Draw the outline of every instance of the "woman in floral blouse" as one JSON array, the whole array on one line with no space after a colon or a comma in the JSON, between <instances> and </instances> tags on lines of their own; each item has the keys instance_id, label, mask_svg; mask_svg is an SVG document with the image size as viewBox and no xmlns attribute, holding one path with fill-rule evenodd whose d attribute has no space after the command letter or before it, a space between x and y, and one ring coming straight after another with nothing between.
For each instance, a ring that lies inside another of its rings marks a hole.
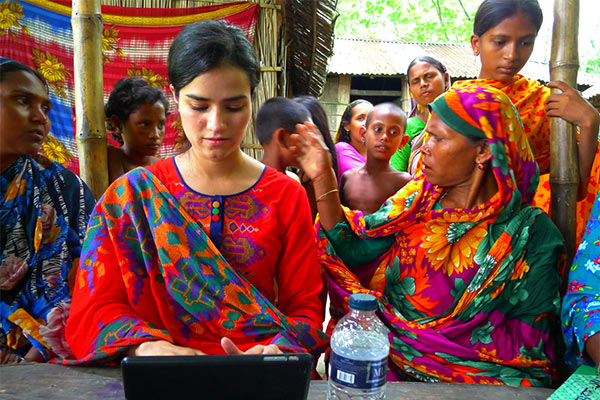
<instances>
[{"instance_id":1,"label":"woman in floral blouse","mask_svg":"<svg viewBox=\"0 0 600 400\"><path fill-rule=\"evenodd\" d=\"M561 317L564 337L566 345L566 362L572 369L576 369L580 364L600 365L600 335L596 333L600 332L600 196L597 196L582 240L569 273L569 280L567 292L563 299L562 313Z\"/></svg>"}]
</instances>

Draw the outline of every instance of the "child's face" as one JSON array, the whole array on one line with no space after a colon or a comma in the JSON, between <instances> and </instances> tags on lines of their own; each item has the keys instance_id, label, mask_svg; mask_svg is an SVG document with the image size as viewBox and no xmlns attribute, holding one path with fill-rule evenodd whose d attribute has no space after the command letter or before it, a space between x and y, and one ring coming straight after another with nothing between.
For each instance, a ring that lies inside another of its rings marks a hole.
<instances>
[{"instance_id":1,"label":"child's face","mask_svg":"<svg viewBox=\"0 0 600 400\"><path fill-rule=\"evenodd\" d=\"M363 143L363 136L364 130L362 130L365 126L366 121L366 117L373 107L372 103L362 102L354 106L353 110L353 114L350 123L344 126L345 129L350 132L351 144L356 147L356 144Z\"/></svg>"},{"instance_id":2,"label":"child's face","mask_svg":"<svg viewBox=\"0 0 600 400\"><path fill-rule=\"evenodd\" d=\"M155 156L162 142L165 132L166 111L162 102L158 101L152 105L148 104L143 104L136 110L129 115L127 120L122 129L122 134L125 145L135 152L148 156Z\"/></svg>"},{"instance_id":3,"label":"child's face","mask_svg":"<svg viewBox=\"0 0 600 400\"><path fill-rule=\"evenodd\" d=\"M389 160L396 151L403 141L405 145L407 140L403 140L406 127L406 122L402 115L389 109L376 109L372 111L366 134L367 156L382 160Z\"/></svg>"},{"instance_id":4,"label":"child's face","mask_svg":"<svg viewBox=\"0 0 600 400\"><path fill-rule=\"evenodd\" d=\"M492 79L505 82L513 78L523 67L528 60L532 53L537 32L535 27L530 18L525 14L521 12L505 19L497 25L493 27L480 36L472 35L471 40L474 56L480 56L482 66L479 78Z\"/></svg>"}]
</instances>

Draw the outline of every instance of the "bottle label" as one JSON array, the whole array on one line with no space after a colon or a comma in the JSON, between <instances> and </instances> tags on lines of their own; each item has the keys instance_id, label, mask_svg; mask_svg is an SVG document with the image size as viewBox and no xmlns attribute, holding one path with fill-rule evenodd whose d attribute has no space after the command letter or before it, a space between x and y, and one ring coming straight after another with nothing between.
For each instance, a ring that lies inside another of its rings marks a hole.
<instances>
[{"instance_id":1,"label":"bottle label","mask_svg":"<svg viewBox=\"0 0 600 400\"><path fill-rule=\"evenodd\" d=\"M330 360L330 365L329 378L336 383L347 387L359 389L375 389L384 385L386 381L386 375L387 357L380 360L355 360L344 357L332 352Z\"/></svg>"}]
</instances>

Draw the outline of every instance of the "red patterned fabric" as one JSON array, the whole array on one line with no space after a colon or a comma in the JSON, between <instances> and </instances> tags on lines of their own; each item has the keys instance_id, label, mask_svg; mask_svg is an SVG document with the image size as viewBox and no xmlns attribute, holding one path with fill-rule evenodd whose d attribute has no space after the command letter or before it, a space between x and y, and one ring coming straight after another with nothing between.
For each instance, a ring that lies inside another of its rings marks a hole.
<instances>
[{"instance_id":1,"label":"red patterned fabric","mask_svg":"<svg viewBox=\"0 0 600 400\"><path fill-rule=\"evenodd\" d=\"M167 60L170 44L183 26L196 21L211 19L223 20L243 29L250 41L253 41L259 6L251 2L236 2L221 5L174 9L158 8L128 8L102 5L103 33L102 37L104 101L106 101L113 86L119 79L128 76L142 76L153 86L162 88L170 102L171 115L168 116L164 141L159 152L160 156L170 156L178 151L178 126L175 102L168 88L167 75ZM71 24L71 0L8 0L0 3L0 15L4 15L6 23L0 24L0 56L22 62L40 71L50 83L50 95L53 105L51 113L52 129L42 150L45 156L64 165L78 173L79 167L75 136L73 45L73 34ZM109 139L110 144L119 145Z\"/></svg>"},{"instance_id":2,"label":"red patterned fabric","mask_svg":"<svg viewBox=\"0 0 600 400\"><path fill-rule=\"evenodd\" d=\"M307 322L320 328L323 322L323 307L318 297L323 288L316 255L316 245L306 234L313 230L307 198L301 186L273 168L267 167L256 184L243 192L231 195L205 195L191 190L181 178L173 158L161 160L146 168L156 176L203 229L231 266L254 286L283 313L289 317Z\"/></svg>"},{"instance_id":3,"label":"red patterned fabric","mask_svg":"<svg viewBox=\"0 0 600 400\"><path fill-rule=\"evenodd\" d=\"M227 336L244 351L257 344L276 344L285 352L311 352L317 357L329 341L321 330L322 316L318 295L322 287L314 240L312 236L309 206L301 186L269 167L252 188L232 197L247 196L256 207L248 208L228 224L238 223L237 235L222 235L232 238L255 238L259 259L240 266L234 256L220 250L209 236L209 230L194 208L195 192L161 179L173 177L172 159L157 163L150 169L138 168L117 179L108 189L93 211L81 253L81 262L74 285L71 309L65 331L66 339L77 360L65 363L106 363L119 358L128 346L161 339L210 354L223 353L219 339ZM267 254L276 248L268 240L282 244L280 251ZM262 269L251 273L255 263ZM260 260L271 261L271 265L259 264ZM276 287L275 293L269 292L268 287ZM273 233L281 238L275 240L269 234ZM280 206L285 200L290 208ZM248 235L238 232L243 229Z\"/></svg>"}]
</instances>

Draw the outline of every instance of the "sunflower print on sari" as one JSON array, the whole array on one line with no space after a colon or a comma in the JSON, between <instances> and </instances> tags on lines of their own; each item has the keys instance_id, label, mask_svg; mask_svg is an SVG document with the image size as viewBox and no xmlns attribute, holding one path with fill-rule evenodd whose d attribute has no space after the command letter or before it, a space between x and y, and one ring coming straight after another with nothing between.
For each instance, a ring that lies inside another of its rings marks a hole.
<instances>
[{"instance_id":1,"label":"sunflower print on sari","mask_svg":"<svg viewBox=\"0 0 600 400\"><path fill-rule=\"evenodd\" d=\"M66 89L67 91L66 83L68 78L72 77L72 75L66 68L64 64L59 61L57 57L48 51L43 51L36 49L32 49L32 58L37 70L42 74L47 81L50 88L54 90L55 94L59 97L67 98Z\"/></svg>"},{"instance_id":2,"label":"sunflower print on sari","mask_svg":"<svg viewBox=\"0 0 600 400\"><path fill-rule=\"evenodd\" d=\"M42 145L41 150L41 154L45 157L52 161L55 161L64 166L66 166L74 157L68 149L50 133L46 137Z\"/></svg>"},{"instance_id":3,"label":"sunflower print on sari","mask_svg":"<svg viewBox=\"0 0 600 400\"><path fill-rule=\"evenodd\" d=\"M139 77L144 79L151 87L158 88L163 88L168 86L168 81L163 77L159 74L150 69L143 67L138 67L135 63L131 63L133 67L127 70L127 75L130 77Z\"/></svg>"},{"instance_id":4,"label":"sunflower print on sari","mask_svg":"<svg viewBox=\"0 0 600 400\"><path fill-rule=\"evenodd\" d=\"M28 27L18 22L24 17L23 10L23 6L19 5L17 0L10 2L10 0L6 0L0 4L0 36L7 34L11 37L15 38L17 35L12 30L13 27L19 28L26 34L30 34Z\"/></svg>"},{"instance_id":5,"label":"sunflower print on sari","mask_svg":"<svg viewBox=\"0 0 600 400\"><path fill-rule=\"evenodd\" d=\"M104 63L110 63L111 61L108 55L109 53L114 52L115 56L123 56L125 55L124 51L120 48L116 46L117 42L120 40L119 36L119 32L116 28L115 30L114 26L108 26L103 30L102 35L102 54Z\"/></svg>"},{"instance_id":6,"label":"sunflower print on sari","mask_svg":"<svg viewBox=\"0 0 600 400\"><path fill-rule=\"evenodd\" d=\"M482 204L470 209L439 209L435 206L446 189L430 184L422 173L390 199L374 215L364 216L346 211L346 225L339 225L320 236L319 249L328 281L331 302L344 309L347 293L372 291L380 301L380 317L390 330L390 374L396 379L413 379L431 381L542 386L550 383L553 372L549 347L552 316L556 314L559 282L557 271L564 249L561 234L542 211L528 205L537 184L538 170L513 107L508 98L494 89L477 86L451 89L442 96L453 116L483 133L489 142L492 155L490 170L499 188L498 192ZM366 263L347 268L337 254L352 255ZM356 279L369 271L373 264L378 265L369 286ZM350 227L358 238L346 239L340 234ZM548 256L536 253L537 249L548 245ZM513 330L524 332L519 338L510 335ZM520 317L531 312L535 325L527 318ZM389 249L380 243L391 243ZM502 305L511 304L510 311Z\"/></svg>"},{"instance_id":7,"label":"sunflower print on sari","mask_svg":"<svg viewBox=\"0 0 600 400\"><path fill-rule=\"evenodd\" d=\"M462 273L463 269L473 266L469 261L474 255L482 238L487 234L487 224L483 223L479 224L467 221L463 222L449 222L449 223L433 220L425 224L424 227L421 246L426 249L425 255L433 268L437 271L441 268L444 273L449 276L458 273Z\"/></svg>"}]
</instances>

